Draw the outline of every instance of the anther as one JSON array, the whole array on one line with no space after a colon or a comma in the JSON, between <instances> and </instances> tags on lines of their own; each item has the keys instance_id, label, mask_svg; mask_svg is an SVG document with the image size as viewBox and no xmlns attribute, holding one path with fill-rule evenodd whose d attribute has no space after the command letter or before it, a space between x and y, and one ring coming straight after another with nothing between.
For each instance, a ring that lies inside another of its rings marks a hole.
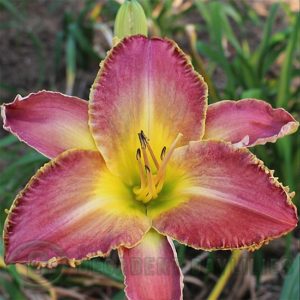
<instances>
[{"instance_id":1,"label":"anther","mask_svg":"<svg viewBox=\"0 0 300 300\"><path fill-rule=\"evenodd\" d=\"M139 139L142 149L145 149L147 145L147 141L144 137L144 135L142 131L139 133L138 134Z\"/></svg>"},{"instance_id":2,"label":"anther","mask_svg":"<svg viewBox=\"0 0 300 300\"><path fill-rule=\"evenodd\" d=\"M136 154L136 158L137 160L141 159L141 152L140 148L138 148Z\"/></svg>"},{"instance_id":3,"label":"anther","mask_svg":"<svg viewBox=\"0 0 300 300\"><path fill-rule=\"evenodd\" d=\"M149 140L145 134L143 130L142 129L140 133L143 138L146 142L146 144Z\"/></svg>"},{"instance_id":4,"label":"anther","mask_svg":"<svg viewBox=\"0 0 300 300\"><path fill-rule=\"evenodd\" d=\"M160 159L163 160L165 156L166 152L166 146L164 146L162 150L160 155Z\"/></svg>"},{"instance_id":5,"label":"anther","mask_svg":"<svg viewBox=\"0 0 300 300\"><path fill-rule=\"evenodd\" d=\"M154 163L157 170L159 169L159 164L157 159L156 158L152 148L149 142L149 140L147 136L145 135L143 131L140 132L142 133L140 133L144 142L145 142L147 149L148 149L152 159Z\"/></svg>"}]
</instances>

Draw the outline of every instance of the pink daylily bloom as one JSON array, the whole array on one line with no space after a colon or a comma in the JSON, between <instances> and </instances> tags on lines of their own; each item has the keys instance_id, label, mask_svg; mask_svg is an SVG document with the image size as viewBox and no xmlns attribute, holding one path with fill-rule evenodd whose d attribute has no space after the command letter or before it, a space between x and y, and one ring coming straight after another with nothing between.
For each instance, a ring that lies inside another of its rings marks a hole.
<instances>
[{"instance_id":1,"label":"pink daylily bloom","mask_svg":"<svg viewBox=\"0 0 300 300\"><path fill-rule=\"evenodd\" d=\"M5 259L6 263L33 263L41 266L54 267L61 262L74 266L87 259L108 255L112 249L118 249L125 278L125 291L129 299L182 299L183 280L172 239L198 249L212 250L221 249L256 249L269 241L291 231L297 225L297 213L291 199L294 195L276 179L271 171L245 147L272 142L281 137L296 131L299 125L289 113L282 109L274 109L263 101L248 99L237 101L224 101L207 106L207 87L201 76L195 72L189 60L173 41L158 38L148 39L142 36L133 36L123 40L112 49L103 63L92 87L89 102L57 93L44 91L22 98L18 96L13 103L2 105L3 127L52 160L40 169L16 198L9 212L4 229Z\"/></svg>"}]
</instances>

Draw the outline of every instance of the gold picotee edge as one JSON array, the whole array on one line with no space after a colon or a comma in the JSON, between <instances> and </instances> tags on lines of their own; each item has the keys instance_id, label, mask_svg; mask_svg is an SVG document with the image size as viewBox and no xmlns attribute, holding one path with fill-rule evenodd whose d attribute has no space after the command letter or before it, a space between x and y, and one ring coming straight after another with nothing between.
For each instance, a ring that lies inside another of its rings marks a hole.
<instances>
[{"instance_id":1,"label":"gold picotee edge","mask_svg":"<svg viewBox=\"0 0 300 300\"><path fill-rule=\"evenodd\" d=\"M97 74L95 79L91 87L89 97L89 106L88 110L89 118L89 127L92 134L94 138L97 134L93 131L93 125L94 119L92 111L92 104L94 100L93 92L96 88L97 84L100 82L101 78L105 72L110 62L118 52L120 48L124 47L127 40L133 39L137 37L150 40L159 40L167 42L173 47L173 50L179 54L179 59L181 59L185 62L184 66L189 68L191 72L195 75L198 80L199 85L203 88L205 92L202 99L199 99L199 101L204 100L203 115L203 119L199 122L201 122L201 131L199 134L199 140L201 140L204 135L205 131L205 122L207 113L208 101L208 88L206 83L204 80L203 76L198 73L194 68L188 55L185 54L180 48L176 42L168 38L164 38L154 37L150 39L142 35L135 35L133 36L127 37L117 43L113 48L108 51L105 59L100 62L100 69ZM104 151L97 146L99 150Z\"/></svg>"},{"instance_id":2,"label":"gold picotee edge","mask_svg":"<svg viewBox=\"0 0 300 300\"><path fill-rule=\"evenodd\" d=\"M246 148L235 148L231 143L218 140L203 141L208 142L222 143L226 144L231 147L233 151L237 151L243 153L249 154L250 161L253 164L258 166L265 174L269 175L270 183L280 188L285 192L286 196L286 202L290 207L294 209L296 217L297 215L297 207L293 204L292 199L295 196L296 192L290 192L290 188L288 186L284 186L282 183L277 180L279 178L273 176L275 171L274 170L270 170L264 165L263 161L259 159L252 153ZM154 226L152 224L152 228L162 235L167 236L173 239L186 246L192 247L197 250L202 250L212 252L210 251L223 250L243 250L254 251L269 243L270 241L285 235L292 231L297 225L296 223L293 228L274 236L268 237L264 239L259 242L248 245L243 245L235 247L228 247L224 246L220 247L213 247L209 248L203 247L199 247L183 240L179 240L175 237L164 233ZM198 142L191 142L185 147L189 147L191 143L192 144Z\"/></svg>"},{"instance_id":3,"label":"gold picotee edge","mask_svg":"<svg viewBox=\"0 0 300 300\"><path fill-rule=\"evenodd\" d=\"M9 210L6 210L7 216L4 225L3 235L4 245L4 253L8 247L9 241L9 229L13 223L11 218L14 213L14 209L19 205L25 191L33 184L40 175L46 172L57 163L57 161L66 157L73 152L80 151L84 151L98 153L98 151L91 150L71 149L65 151L59 155L54 159L44 164L31 178L24 188L18 193L13 202ZM66 264L71 267L75 267L79 265L84 261L86 261L96 257L105 257L109 255L112 250L116 250L120 247L132 248L139 244L145 235L151 228L151 224L149 224L149 228L142 234L140 240L133 244L123 243L117 246L112 248L106 252L99 251L87 253L85 257L78 259L74 258L60 257L53 257L46 261L42 261L38 262L37 261L19 262L13 262L15 263L19 263L31 265L39 268L41 267L54 268L62 264Z\"/></svg>"}]
</instances>

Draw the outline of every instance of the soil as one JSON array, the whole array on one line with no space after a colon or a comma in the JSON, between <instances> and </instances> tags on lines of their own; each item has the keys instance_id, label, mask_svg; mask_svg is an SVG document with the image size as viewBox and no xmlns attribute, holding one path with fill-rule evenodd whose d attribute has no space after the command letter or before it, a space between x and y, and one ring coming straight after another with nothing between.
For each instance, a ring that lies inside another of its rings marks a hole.
<instances>
[{"instance_id":1,"label":"soil","mask_svg":"<svg viewBox=\"0 0 300 300\"><path fill-rule=\"evenodd\" d=\"M50 89L64 92L65 86L65 70L61 69L58 74L55 74L54 61L56 36L63 26L64 12L69 11L73 13L79 12L84 5L84 0L69 1L53 0L50 5L48 0L20 1L12 1L18 11L22 12L21 17L17 18L5 10L0 10L0 83L0 102L7 102L12 100L15 94L19 93L23 95L42 89ZM90 85L98 69L97 62L94 67L85 74L81 72L77 73L78 81L83 78ZM87 96L83 92L80 96Z\"/></svg>"}]
</instances>

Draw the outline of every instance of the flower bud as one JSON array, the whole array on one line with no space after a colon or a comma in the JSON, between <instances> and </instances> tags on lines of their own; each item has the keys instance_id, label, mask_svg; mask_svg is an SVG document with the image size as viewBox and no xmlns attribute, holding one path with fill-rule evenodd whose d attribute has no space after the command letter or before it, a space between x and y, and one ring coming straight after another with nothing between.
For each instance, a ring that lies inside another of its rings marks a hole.
<instances>
[{"instance_id":1,"label":"flower bud","mask_svg":"<svg viewBox=\"0 0 300 300\"><path fill-rule=\"evenodd\" d=\"M115 22L115 35L118 39L122 39L127 36L133 35L140 34L147 36L147 20L143 9L141 5L135 0L126 0L121 6L118 11Z\"/></svg>"}]
</instances>

